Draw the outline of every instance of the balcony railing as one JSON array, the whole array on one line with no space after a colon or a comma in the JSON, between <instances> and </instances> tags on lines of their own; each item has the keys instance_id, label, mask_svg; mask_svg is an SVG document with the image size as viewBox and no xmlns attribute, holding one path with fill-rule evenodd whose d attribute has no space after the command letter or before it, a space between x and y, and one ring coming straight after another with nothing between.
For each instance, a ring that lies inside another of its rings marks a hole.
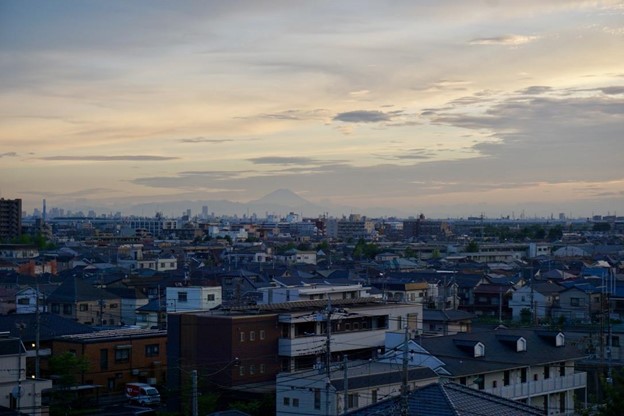
<instances>
[{"instance_id":1,"label":"balcony railing","mask_svg":"<svg viewBox=\"0 0 624 416\"><path fill-rule=\"evenodd\" d=\"M331 333L331 350L334 352L347 351L357 349L372 348L384 345L385 334L387 330L386 328L378 330L369 330ZM327 339L325 335L310 335L312 336L298 337L293 339L287 338L280 338L278 343L279 355L291 357L302 356L316 354L325 351Z\"/></svg>"},{"instance_id":2,"label":"balcony railing","mask_svg":"<svg viewBox=\"0 0 624 416\"><path fill-rule=\"evenodd\" d=\"M529 381L525 383L519 383L501 387L495 388L484 389L484 391L506 398L513 399L522 399L531 396L535 396L554 393L562 391L585 388L587 384L587 377L585 372L579 372L561 377L555 377L534 381Z\"/></svg>"}]
</instances>

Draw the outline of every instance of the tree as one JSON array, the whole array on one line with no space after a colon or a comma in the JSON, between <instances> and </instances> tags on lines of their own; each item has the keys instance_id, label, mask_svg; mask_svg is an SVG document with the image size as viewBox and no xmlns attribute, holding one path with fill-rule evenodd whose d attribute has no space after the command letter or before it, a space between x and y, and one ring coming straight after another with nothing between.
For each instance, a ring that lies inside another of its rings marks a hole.
<instances>
[{"instance_id":1,"label":"tree","mask_svg":"<svg viewBox=\"0 0 624 416\"><path fill-rule=\"evenodd\" d=\"M465 248L465 251L471 253L475 253L479 251L479 246L477 242L473 240L468 243Z\"/></svg>"},{"instance_id":2,"label":"tree","mask_svg":"<svg viewBox=\"0 0 624 416\"><path fill-rule=\"evenodd\" d=\"M66 352L61 354L52 356L49 361L51 373L58 376L58 385L59 389L54 390L50 411L50 415L67 415L69 410L73 405L86 406L86 403L76 403L74 395L70 388L79 384L83 374L89 369L89 362L86 358L78 356L70 352Z\"/></svg>"},{"instance_id":3,"label":"tree","mask_svg":"<svg viewBox=\"0 0 624 416\"><path fill-rule=\"evenodd\" d=\"M600 406L597 414L600 416L618 416L622 414L622 409L624 409L624 374L622 370L614 371L612 383L608 383L603 378L602 383L604 394L604 405Z\"/></svg>"},{"instance_id":4,"label":"tree","mask_svg":"<svg viewBox=\"0 0 624 416\"><path fill-rule=\"evenodd\" d=\"M78 356L70 352L66 352L61 354L52 356L49 361L50 369L53 374L58 376L59 383L61 387L69 387L77 385L83 373L89 370L90 363L86 358Z\"/></svg>"}]
</instances>

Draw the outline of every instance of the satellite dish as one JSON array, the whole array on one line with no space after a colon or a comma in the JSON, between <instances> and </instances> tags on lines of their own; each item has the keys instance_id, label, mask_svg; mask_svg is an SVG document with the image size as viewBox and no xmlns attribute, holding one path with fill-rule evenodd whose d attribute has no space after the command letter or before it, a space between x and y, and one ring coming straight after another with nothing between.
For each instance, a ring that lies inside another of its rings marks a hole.
<instances>
[{"instance_id":1,"label":"satellite dish","mask_svg":"<svg viewBox=\"0 0 624 416\"><path fill-rule=\"evenodd\" d=\"M16 386L12 389L11 394L15 399L17 399L23 397L24 393L24 388L21 386Z\"/></svg>"}]
</instances>

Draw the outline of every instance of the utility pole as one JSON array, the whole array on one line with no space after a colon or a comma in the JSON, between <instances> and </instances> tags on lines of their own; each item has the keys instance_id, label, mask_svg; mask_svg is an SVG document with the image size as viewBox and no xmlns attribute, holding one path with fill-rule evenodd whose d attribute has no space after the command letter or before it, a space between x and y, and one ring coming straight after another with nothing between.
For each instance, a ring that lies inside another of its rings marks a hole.
<instances>
[{"instance_id":1,"label":"utility pole","mask_svg":"<svg viewBox=\"0 0 624 416\"><path fill-rule=\"evenodd\" d=\"M530 298L531 320L531 326L533 326L534 325L536 320L535 316L537 312L534 303L534 283L533 285L534 277L533 268L531 265L530 272Z\"/></svg>"},{"instance_id":2,"label":"utility pole","mask_svg":"<svg viewBox=\"0 0 624 416\"><path fill-rule=\"evenodd\" d=\"M502 324L502 286L499 286L499 324Z\"/></svg>"},{"instance_id":3,"label":"utility pole","mask_svg":"<svg viewBox=\"0 0 624 416\"><path fill-rule=\"evenodd\" d=\"M404 343L403 347L402 374L401 397L401 416L408 416L409 412L409 405L408 400L409 388L408 384L409 380L408 373L408 351L409 353L408 347L409 339L408 330L408 325L406 325L405 330Z\"/></svg>"},{"instance_id":4,"label":"utility pole","mask_svg":"<svg viewBox=\"0 0 624 416\"><path fill-rule=\"evenodd\" d=\"M191 374L192 378L192 416L198 416L198 377L197 370L192 370Z\"/></svg>"},{"instance_id":5,"label":"utility pole","mask_svg":"<svg viewBox=\"0 0 624 416\"><path fill-rule=\"evenodd\" d=\"M344 370L344 404L343 413L346 415L348 412L349 407L348 404L348 363L347 354L344 354L343 362Z\"/></svg>"},{"instance_id":6,"label":"utility pole","mask_svg":"<svg viewBox=\"0 0 624 416\"><path fill-rule=\"evenodd\" d=\"M325 359L326 375L326 415L330 414L329 410L330 408L330 396L331 374L331 317L332 311L331 302L331 298L328 294L328 303L326 309L326 355Z\"/></svg>"},{"instance_id":7,"label":"utility pole","mask_svg":"<svg viewBox=\"0 0 624 416\"><path fill-rule=\"evenodd\" d=\"M40 296L38 279L37 281L36 288L36 301L35 332L35 376L38 380L40 377L40 309L39 296Z\"/></svg>"}]
</instances>

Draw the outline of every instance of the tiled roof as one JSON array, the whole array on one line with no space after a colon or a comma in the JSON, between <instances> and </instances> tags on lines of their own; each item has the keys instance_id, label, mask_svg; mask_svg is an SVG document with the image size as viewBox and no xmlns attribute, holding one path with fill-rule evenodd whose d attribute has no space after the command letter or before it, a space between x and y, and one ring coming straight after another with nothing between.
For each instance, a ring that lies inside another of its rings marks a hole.
<instances>
[{"instance_id":1,"label":"tiled roof","mask_svg":"<svg viewBox=\"0 0 624 416\"><path fill-rule=\"evenodd\" d=\"M64 318L55 314L45 313L41 313L39 318L40 330L40 340L45 341L50 340L62 335L96 332L96 330L90 326L81 324L71 319ZM13 314L4 316L0 316L0 331L9 331L12 336L19 337L20 335L25 342L30 342L35 340L36 336L36 313L28 314ZM17 324L22 324L23 328L21 334Z\"/></svg>"},{"instance_id":2,"label":"tiled roof","mask_svg":"<svg viewBox=\"0 0 624 416\"><path fill-rule=\"evenodd\" d=\"M454 383L433 383L408 393L408 416L463 416L486 415L509 416L527 416L544 415L540 409ZM398 414L401 404L401 397L395 397L348 413L351 416L377 416L393 414Z\"/></svg>"},{"instance_id":3,"label":"tiled roof","mask_svg":"<svg viewBox=\"0 0 624 416\"><path fill-rule=\"evenodd\" d=\"M103 299L116 299L118 297L105 290L97 288L78 277L69 277L55 290L50 294L47 300L49 302L56 303L75 303L81 301L93 301Z\"/></svg>"},{"instance_id":4,"label":"tiled roof","mask_svg":"<svg viewBox=\"0 0 624 416\"><path fill-rule=\"evenodd\" d=\"M553 338L556 333L548 333L526 329L511 330L502 328L483 332L461 333L447 336L418 339L419 344L433 355L445 363L444 368L455 377L480 374L516 368L585 358L585 354L569 341L563 346L557 347ZM485 356L475 358L473 353L461 346L471 342L481 342L485 347ZM526 341L526 351L519 352L506 341L513 337L523 337Z\"/></svg>"}]
</instances>

